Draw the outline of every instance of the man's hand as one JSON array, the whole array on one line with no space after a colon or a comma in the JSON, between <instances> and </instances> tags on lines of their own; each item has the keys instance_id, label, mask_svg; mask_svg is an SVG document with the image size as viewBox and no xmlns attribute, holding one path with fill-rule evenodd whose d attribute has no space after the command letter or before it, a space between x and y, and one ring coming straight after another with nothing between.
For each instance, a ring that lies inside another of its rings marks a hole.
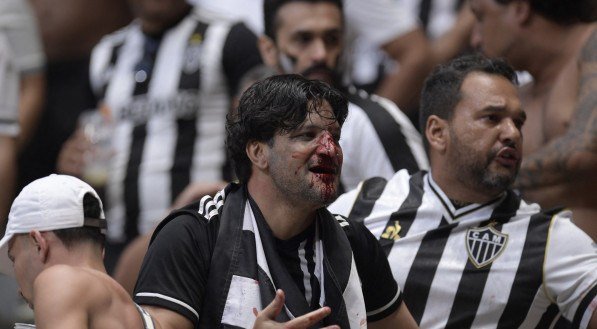
<instances>
[{"instance_id":1,"label":"man's hand","mask_svg":"<svg viewBox=\"0 0 597 329\"><path fill-rule=\"evenodd\" d=\"M254 312L257 317L253 329L268 329L272 328L297 329L306 329L315 324L331 313L331 309L328 307L324 307L306 314L284 323L279 323L275 321L275 317L280 313L284 305L285 296L283 290L277 289L275 299L264 309L260 312L254 309ZM323 328L324 329L340 329L339 326L334 325Z\"/></svg>"},{"instance_id":2,"label":"man's hand","mask_svg":"<svg viewBox=\"0 0 597 329\"><path fill-rule=\"evenodd\" d=\"M89 151L91 147L90 143L83 133L82 129L78 128L73 134L62 146L57 161L57 169L59 173L81 177L85 164L85 153Z\"/></svg>"}]
</instances>

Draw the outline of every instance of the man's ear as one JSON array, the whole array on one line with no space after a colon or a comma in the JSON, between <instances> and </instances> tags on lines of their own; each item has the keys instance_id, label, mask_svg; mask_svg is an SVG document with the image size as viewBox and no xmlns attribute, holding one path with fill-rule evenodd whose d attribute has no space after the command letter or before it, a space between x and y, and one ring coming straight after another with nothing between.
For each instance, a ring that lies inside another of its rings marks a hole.
<instances>
[{"instance_id":1,"label":"man's ear","mask_svg":"<svg viewBox=\"0 0 597 329\"><path fill-rule=\"evenodd\" d=\"M29 238L31 239L33 244L34 244L41 261L45 263L47 259L49 251L49 242L46 237L43 233L36 230L32 230L29 234Z\"/></svg>"},{"instance_id":2,"label":"man's ear","mask_svg":"<svg viewBox=\"0 0 597 329\"><path fill-rule=\"evenodd\" d=\"M531 6L530 1L513 1L508 3L509 9L512 16L515 22L519 26L524 26L529 25L532 19L533 14Z\"/></svg>"},{"instance_id":3,"label":"man's ear","mask_svg":"<svg viewBox=\"0 0 597 329\"><path fill-rule=\"evenodd\" d=\"M259 50L264 63L268 66L274 68L278 69L278 53L277 48L273 40L267 36L263 35L259 37L258 44Z\"/></svg>"},{"instance_id":4,"label":"man's ear","mask_svg":"<svg viewBox=\"0 0 597 329\"><path fill-rule=\"evenodd\" d=\"M445 120L435 115L430 115L427 121L425 129L425 136L429 144L430 150L434 150L440 153L444 153L446 151L447 143L449 138L448 127L448 122Z\"/></svg>"},{"instance_id":5,"label":"man's ear","mask_svg":"<svg viewBox=\"0 0 597 329\"><path fill-rule=\"evenodd\" d=\"M251 162L252 162L253 166L262 171L268 167L268 161L269 147L266 142L255 141L251 141L247 143L246 150L247 155Z\"/></svg>"}]
</instances>

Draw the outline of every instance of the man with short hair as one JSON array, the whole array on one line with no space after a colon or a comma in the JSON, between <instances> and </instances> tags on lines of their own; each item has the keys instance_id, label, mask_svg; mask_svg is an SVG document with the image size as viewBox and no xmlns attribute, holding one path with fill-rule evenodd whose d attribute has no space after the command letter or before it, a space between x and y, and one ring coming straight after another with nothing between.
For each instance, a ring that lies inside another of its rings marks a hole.
<instances>
[{"instance_id":1,"label":"man with short hair","mask_svg":"<svg viewBox=\"0 0 597 329\"><path fill-rule=\"evenodd\" d=\"M424 328L550 328L573 322L575 328L597 328L597 250L591 239L570 221L570 211L543 212L537 204L527 204L510 187L516 177L522 157L522 128L526 116L517 93L515 72L503 60L491 60L477 55L458 59L436 69L424 86L421 103L421 125L424 129L431 165L430 173L422 171L412 176L401 170L389 181L377 178L365 181L356 189L343 195L329 207L330 212L348 216L351 223L364 223L379 240L392 268L394 276L403 289L404 299L418 324Z\"/></svg>"},{"instance_id":2,"label":"man with short hair","mask_svg":"<svg viewBox=\"0 0 597 329\"><path fill-rule=\"evenodd\" d=\"M533 78L532 82L520 88L521 100L530 120L524 129L525 159L522 163L516 186L528 200L540 203L544 207L567 206L575 213L574 222L597 240L597 195L595 188L597 180L597 97L597 2L593 0L470 0L471 8L477 19L477 24L471 42L487 56L506 58L515 69L528 71Z\"/></svg>"},{"instance_id":3,"label":"man with short hair","mask_svg":"<svg viewBox=\"0 0 597 329\"><path fill-rule=\"evenodd\" d=\"M87 184L72 176L52 175L37 180L26 186L14 201L10 211L6 233L0 242L0 269L3 273L15 276L22 296L34 311L36 324L42 328L153 328L152 320L146 312L134 304L130 297L122 287L107 275L103 262L103 255L106 225L101 202L96 192Z\"/></svg>"},{"instance_id":4,"label":"man with short hair","mask_svg":"<svg viewBox=\"0 0 597 329\"><path fill-rule=\"evenodd\" d=\"M322 80L343 91L349 100L349 114L343 128L341 144L345 160L342 173L341 182L346 190L354 188L361 180L375 176L390 178L397 170L406 169L412 173L428 167L427 157L422 146L421 137L409 120L391 101L374 95L370 95L353 87L347 88L342 86L340 59L344 50L344 35L345 27L341 1L337 0L264 0L264 21L265 35L260 36L259 47L264 62L282 73L291 73L300 74L310 79Z\"/></svg>"},{"instance_id":5,"label":"man with short hair","mask_svg":"<svg viewBox=\"0 0 597 329\"><path fill-rule=\"evenodd\" d=\"M332 325L344 328L416 328L405 305L401 302L400 291L393 278L387 261L374 237L360 224L353 225L329 213L324 207L337 197L343 154L339 143L341 126L347 114L347 101L340 93L323 82L306 79L297 75L283 75L268 78L253 85L242 95L237 112L229 117L227 123L227 149L240 184L232 184L212 198L207 196L197 203L173 213L160 224L154 234L141 269L135 290L135 301L144 306L162 328L210 328L223 327L246 328L264 328L273 321L286 322L283 326L289 328L306 328ZM284 290L285 302L282 308L282 293L276 289Z\"/></svg>"}]
</instances>

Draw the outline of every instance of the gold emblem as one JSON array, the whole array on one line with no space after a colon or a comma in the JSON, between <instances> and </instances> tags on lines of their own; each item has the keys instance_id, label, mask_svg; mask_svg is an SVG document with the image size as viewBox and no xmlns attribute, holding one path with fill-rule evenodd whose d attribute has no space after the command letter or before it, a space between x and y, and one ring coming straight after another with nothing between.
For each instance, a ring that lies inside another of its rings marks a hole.
<instances>
[{"instance_id":1,"label":"gold emblem","mask_svg":"<svg viewBox=\"0 0 597 329\"><path fill-rule=\"evenodd\" d=\"M384 232L381 236L381 238L396 241L400 239L400 238L399 234L401 230L401 225L400 227L399 221L394 221L394 224L390 226L386 227L386 228Z\"/></svg>"}]
</instances>

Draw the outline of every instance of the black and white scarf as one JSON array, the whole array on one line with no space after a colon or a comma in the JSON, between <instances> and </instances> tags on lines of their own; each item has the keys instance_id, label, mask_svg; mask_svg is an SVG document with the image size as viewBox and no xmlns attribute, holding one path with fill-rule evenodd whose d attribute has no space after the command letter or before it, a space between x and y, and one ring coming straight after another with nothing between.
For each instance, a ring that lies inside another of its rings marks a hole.
<instances>
[{"instance_id":1,"label":"black and white scarf","mask_svg":"<svg viewBox=\"0 0 597 329\"><path fill-rule=\"evenodd\" d=\"M276 289L283 289L286 295L285 312L281 312L276 321L284 322L312 311L308 303L276 252L274 238L259 210L253 211L249 201L246 187L232 184L212 198L208 197L201 199L199 213L209 220L219 220L219 232L213 252L200 322L200 328L252 328L255 318L254 310L262 310L274 299ZM332 313L323 320L325 324L336 324L343 328L366 328L366 311L361 286L349 241L343 229L349 223L340 217L336 218L324 208L317 211L316 238L316 248L318 252L316 269L320 269L321 298L320 304L331 308ZM319 328L322 324L314 327Z\"/></svg>"}]
</instances>

